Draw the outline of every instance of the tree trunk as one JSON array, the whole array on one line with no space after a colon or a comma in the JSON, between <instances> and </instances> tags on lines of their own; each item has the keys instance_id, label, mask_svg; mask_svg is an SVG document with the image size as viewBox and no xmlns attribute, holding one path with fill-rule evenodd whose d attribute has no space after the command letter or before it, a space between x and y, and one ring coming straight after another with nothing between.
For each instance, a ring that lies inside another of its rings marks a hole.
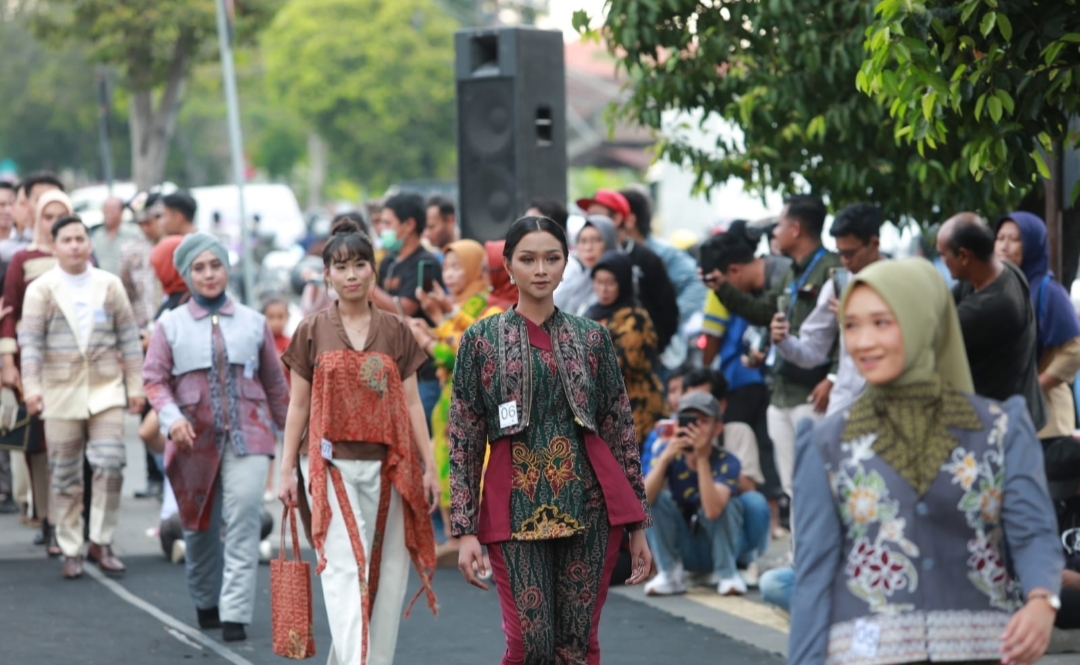
<instances>
[{"instance_id":1,"label":"tree trunk","mask_svg":"<svg viewBox=\"0 0 1080 665\"><path fill-rule=\"evenodd\" d=\"M163 182L168 153L182 99L182 92L190 67L190 39L182 35L174 45L174 54L157 107L154 108L153 85L147 85L131 90L130 123L132 158L132 175L141 191Z\"/></svg>"}]
</instances>

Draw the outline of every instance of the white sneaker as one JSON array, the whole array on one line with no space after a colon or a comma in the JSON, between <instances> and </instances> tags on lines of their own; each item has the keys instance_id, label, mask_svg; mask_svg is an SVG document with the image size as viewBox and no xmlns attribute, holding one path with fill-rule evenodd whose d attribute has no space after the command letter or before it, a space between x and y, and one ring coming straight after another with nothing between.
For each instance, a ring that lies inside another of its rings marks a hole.
<instances>
[{"instance_id":1,"label":"white sneaker","mask_svg":"<svg viewBox=\"0 0 1080 665\"><path fill-rule=\"evenodd\" d=\"M754 589L758 588L759 577L760 577L759 569L756 562L751 562L744 571L741 572L741 577L745 583L746 587Z\"/></svg>"},{"instance_id":2,"label":"white sneaker","mask_svg":"<svg viewBox=\"0 0 1080 665\"><path fill-rule=\"evenodd\" d=\"M735 595L740 596L746 594L748 590L747 586L741 577L736 574L734 577L721 579L717 589L719 594L725 596Z\"/></svg>"},{"instance_id":3,"label":"white sneaker","mask_svg":"<svg viewBox=\"0 0 1080 665\"><path fill-rule=\"evenodd\" d=\"M660 571L657 575L645 585L644 589L646 596L666 596L686 593L687 589L682 577L681 570L670 572Z\"/></svg>"},{"instance_id":4,"label":"white sneaker","mask_svg":"<svg viewBox=\"0 0 1080 665\"><path fill-rule=\"evenodd\" d=\"M171 549L171 556L170 558L173 564L178 564L184 561L186 552L186 542L182 539L178 539L173 542Z\"/></svg>"}]
</instances>

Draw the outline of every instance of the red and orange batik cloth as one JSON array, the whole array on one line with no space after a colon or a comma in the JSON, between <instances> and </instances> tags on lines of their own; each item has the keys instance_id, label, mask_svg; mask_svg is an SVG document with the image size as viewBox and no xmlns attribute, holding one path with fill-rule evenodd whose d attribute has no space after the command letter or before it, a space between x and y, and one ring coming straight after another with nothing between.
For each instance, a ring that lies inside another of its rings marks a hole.
<instances>
[{"instance_id":1,"label":"red and orange batik cloth","mask_svg":"<svg viewBox=\"0 0 1080 665\"><path fill-rule=\"evenodd\" d=\"M360 441L386 445L376 529L370 553L365 553L353 512L342 512L360 574L364 628L362 661L366 662L369 638L370 613L378 587L382 545L392 488L401 494L405 523L405 546L421 579L421 588L405 610L406 618L422 592L426 595L429 608L436 613L436 599L431 583L436 563L433 528L422 483L423 469L413 443L412 429L403 384L393 359L383 353L349 350L332 350L318 354L312 378L312 399L309 426L309 473L312 510L312 538L319 555L317 574L326 567L325 546L331 515L326 478L329 472L339 505L350 505L341 473L322 456L322 441L341 442ZM370 576L365 580L366 559L370 555Z\"/></svg>"}]
</instances>

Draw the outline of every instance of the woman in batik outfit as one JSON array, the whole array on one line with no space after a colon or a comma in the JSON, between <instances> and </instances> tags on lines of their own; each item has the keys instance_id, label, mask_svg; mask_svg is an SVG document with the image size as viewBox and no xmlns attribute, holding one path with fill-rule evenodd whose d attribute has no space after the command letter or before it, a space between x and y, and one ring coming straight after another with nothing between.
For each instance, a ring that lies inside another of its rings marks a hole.
<instances>
[{"instance_id":1,"label":"woman in batik outfit","mask_svg":"<svg viewBox=\"0 0 1080 665\"><path fill-rule=\"evenodd\" d=\"M633 267L628 255L618 251L609 251L604 254L591 273L597 301L587 309L585 317L604 325L610 333L616 350L626 389L632 408L639 447L658 422L669 414L660 380L655 370L658 360L658 337L648 312L637 303L634 292Z\"/></svg>"},{"instance_id":2,"label":"woman in batik outfit","mask_svg":"<svg viewBox=\"0 0 1080 665\"><path fill-rule=\"evenodd\" d=\"M440 556L446 554L455 558L458 547L457 539L450 537L449 518L450 498L449 475L449 454L447 428L450 405L454 362L461 336L477 320L503 312L503 308L488 305L489 287L485 279L486 259L484 247L474 240L461 240L449 244L445 249L442 276L447 291L443 292L439 286L430 294L418 289L417 296L425 313L436 326L432 331L421 319L411 319L410 323L417 341L426 352L434 358L443 387L441 395L431 415L431 423L435 462L442 490L440 508L448 540L438 551Z\"/></svg>"},{"instance_id":3,"label":"woman in batik outfit","mask_svg":"<svg viewBox=\"0 0 1080 665\"><path fill-rule=\"evenodd\" d=\"M482 545L487 545L500 600L508 645L502 663L594 663L599 661L598 623L624 531L629 530L635 572L629 583L642 582L652 564L643 530L649 523L633 419L610 336L599 324L557 311L551 295L566 265L567 249L564 231L548 218L525 217L511 227L504 250L504 265L521 292L515 309L477 322L464 333L457 356L450 420L452 531L460 540L459 567L469 582L486 590ZM485 473L483 460L490 440L491 454Z\"/></svg>"},{"instance_id":4,"label":"woman in batik outfit","mask_svg":"<svg viewBox=\"0 0 1080 665\"><path fill-rule=\"evenodd\" d=\"M174 252L174 266L191 288L192 297L186 304L161 315L151 338L142 372L149 400L158 414L162 431L168 434L165 451L165 472L177 500L185 544L185 557L189 591L195 604L200 628L222 628L224 641L244 640L254 611L265 478L275 451L277 429L285 425L288 393L269 327L261 314L230 299L225 290L228 280L228 251L218 238L204 232L186 235Z\"/></svg>"},{"instance_id":5,"label":"woman in batik outfit","mask_svg":"<svg viewBox=\"0 0 1080 665\"><path fill-rule=\"evenodd\" d=\"M853 277L840 302L839 318L844 330L845 346L869 385L853 404L813 425L803 420L798 436L794 482L796 553L789 660L790 665L893 665L934 661L1028 665L1043 656L1053 624L1063 565L1053 508L1047 492L1041 449L1022 396L1002 403L972 395L972 380L953 297L931 263L919 258L874 264Z\"/></svg>"},{"instance_id":6,"label":"woman in batik outfit","mask_svg":"<svg viewBox=\"0 0 1080 665\"><path fill-rule=\"evenodd\" d=\"M310 524L306 524L316 550L333 643L329 665L389 665L393 660L409 575L410 558L420 576L421 590L433 612L436 606L430 582L435 564L433 531L429 514L438 500L439 492L427 427L417 385L416 371L427 359L402 318L375 308L369 300L375 277L373 248L354 220L338 220L323 253L325 281L339 294L336 304L301 321L282 360L291 372L290 406L284 439L280 496L287 506L297 506L300 496L295 470L302 438L307 429Z\"/></svg>"}]
</instances>

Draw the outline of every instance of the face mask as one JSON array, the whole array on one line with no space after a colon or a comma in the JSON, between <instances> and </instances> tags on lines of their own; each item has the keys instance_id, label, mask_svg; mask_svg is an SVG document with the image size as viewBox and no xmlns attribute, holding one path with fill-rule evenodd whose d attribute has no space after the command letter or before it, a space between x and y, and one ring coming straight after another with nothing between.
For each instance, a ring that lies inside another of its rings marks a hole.
<instances>
[{"instance_id":1,"label":"face mask","mask_svg":"<svg viewBox=\"0 0 1080 665\"><path fill-rule=\"evenodd\" d=\"M381 244L384 249L391 253L396 253L402 248L403 243L392 229L384 229L380 235Z\"/></svg>"}]
</instances>

